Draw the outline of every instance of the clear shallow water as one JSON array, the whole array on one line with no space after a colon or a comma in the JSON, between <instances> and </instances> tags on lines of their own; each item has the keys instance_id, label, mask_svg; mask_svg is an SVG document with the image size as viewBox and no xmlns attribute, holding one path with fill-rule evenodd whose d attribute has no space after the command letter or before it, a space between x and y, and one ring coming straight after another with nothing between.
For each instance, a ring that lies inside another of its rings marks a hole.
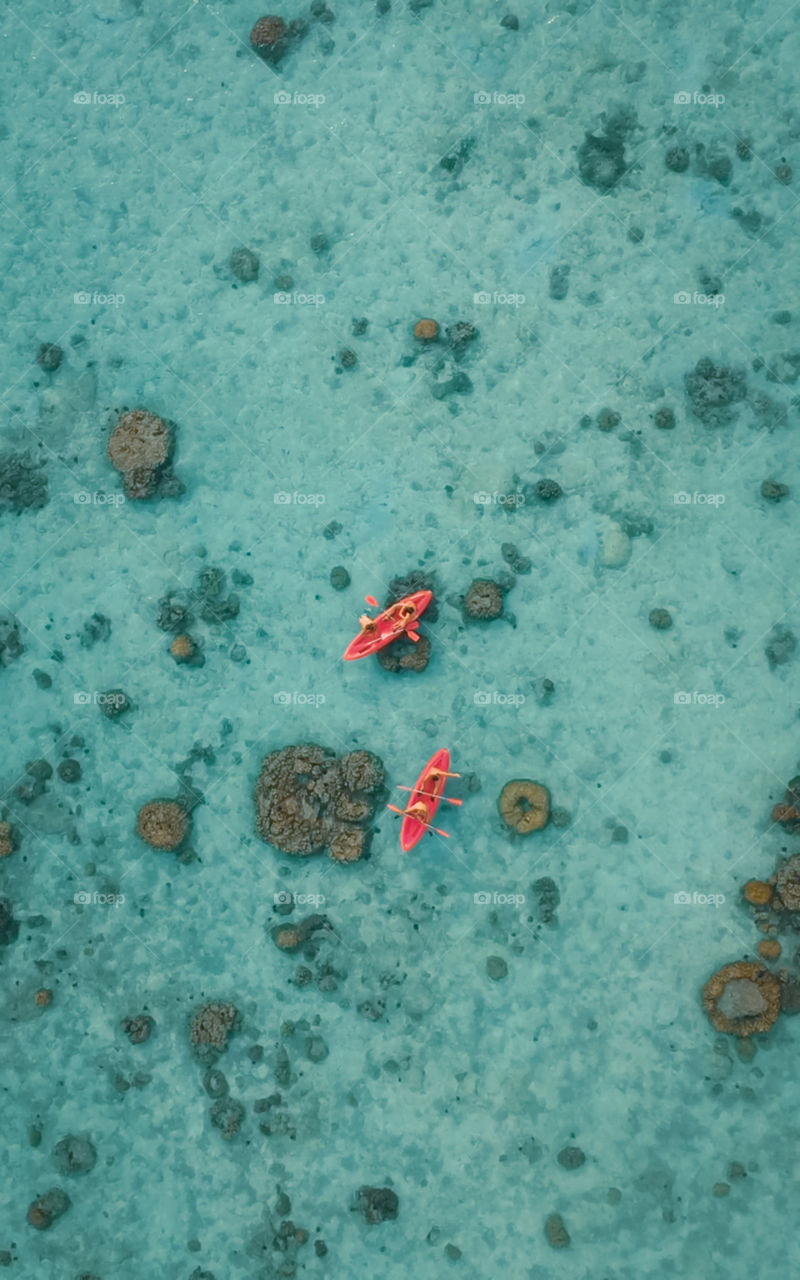
<instances>
[{"instance_id":1,"label":"clear shallow water","mask_svg":"<svg viewBox=\"0 0 800 1280\"><path fill-rule=\"evenodd\" d=\"M797 120L792 91L799 35L785 6L552 6L501 27L502 9L437 1L416 13L336 3L274 71L249 50L252 7L97 0L93 5L4 7L2 436L1 607L20 637L3 651L3 807L17 846L0 870L16 921L3 948L5 1136L0 1244L16 1277L403 1276L733 1277L792 1270L794 1022L784 1014L750 1054L709 1026L699 995L708 976L764 939L739 899L744 880L769 877L793 842L769 817L797 768L796 656L773 628L797 629L790 441L797 417L796 214ZM378 812L369 858L347 865L283 855L257 837L252 793L265 754L303 741L380 755L396 802L437 746L450 746L464 804L437 815L449 834L401 855L395 819ZM424 673L340 662L367 595L416 568L436 572L439 612ZM141 406L174 423L180 496L128 501L105 448L121 410ZM204 665L176 664L159 602L216 566L240 601L238 617L193 622ZM216 1066L244 1114L230 1140L212 1122L214 1081L191 1047L190 1019L207 1002L235 1004L240 1020ZM197 796L187 860L150 848L136 836L137 813L148 800ZM511 839L496 804L512 777L547 785L557 820L525 839ZM509 574L507 542L532 562L505 594L503 619L467 625L458 602L473 580ZM330 921L303 949L281 951L270 930L317 911ZM352 1204L362 1185L395 1190L398 1217L371 1225ZM58 1186L72 1206L42 1232L25 1221L29 1205ZM91 1140L94 1168L70 1173L53 1150L68 1134ZM260 257L257 280L237 280L229 259L242 246ZM132 1045L120 1023L142 1013L155 1020L150 1039ZM443 340L426 349L411 331L423 316L438 319ZM132 707L117 719L103 716L102 696L123 689ZM794 968L791 918L782 918L780 970ZM478 337L454 353L444 329L472 323ZM560 1213L571 1243L554 1250L544 1225ZM64 349L55 372L35 363L41 342ZM19 454L44 465L48 499L23 467ZM555 919L543 909L543 878L558 886ZM779 503L760 496L766 478L790 487ZM543 502L532 486L554 479L562 496ZM579 1168L557 1160L571 1146L586 1155ZM351 574L344 592L330 586L335 565ZM666 153L683 147L686 168L667 168ZM648 622L654 608L670 611L668 631ZM289 1219L309 1240L287 1243Z\"/></svg>"}]
</instances>

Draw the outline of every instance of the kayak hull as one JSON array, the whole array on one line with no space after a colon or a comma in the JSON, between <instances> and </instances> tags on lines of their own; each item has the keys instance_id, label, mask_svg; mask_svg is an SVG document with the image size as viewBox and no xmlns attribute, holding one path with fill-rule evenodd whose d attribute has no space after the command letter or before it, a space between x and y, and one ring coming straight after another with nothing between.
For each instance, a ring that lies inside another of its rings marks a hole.
<instances>
[{"instance_id":1,"label":"kayak hull","mask_svg":"<svg viewBox=\"0 0 800 1280\"><path fill-rule=\"evenodd\" d=\"M362 631L347 647L343 656L345 661L357 660L375 653L392 643L400 636L407 633L409 626L414 624L429 606L433 597L431 590L421 590L395 602L373 619L369 631ZM406 606L413 606L414 612L410 617L404 618L403 611Z\"/></svg>"},{"instance_id":2,"label":"kayak hull","mask_svg":"<svg viewBox=\"0 0 800 1280\"><path fill-rule=\"evenodd\" d=\"M401 847L404 852L408 852L416 846L425 834L439 806L447 781L445 774L450 770L450 754L448 749L438 749L424 767L409 798L409 807L423 800L428 808L427 824L412 816L405 816L401 825ZM434 786L425 788L425 780L433 770L440 770L442 774Z\"/></svg>"}]
</instances>

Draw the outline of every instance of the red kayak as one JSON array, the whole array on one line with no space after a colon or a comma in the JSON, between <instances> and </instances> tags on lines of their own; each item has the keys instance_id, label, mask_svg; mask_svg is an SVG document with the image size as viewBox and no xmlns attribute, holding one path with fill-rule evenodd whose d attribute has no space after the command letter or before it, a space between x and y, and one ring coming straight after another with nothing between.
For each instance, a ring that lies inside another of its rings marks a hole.
<instances>
[{"instance_id":1,"label":"red kayak","mask_svg":"<svg viewBox=\"0 0 800 1280\"><path fill-rule=\"evenodd\" d=\"M431 590L420 590L392 604L374 618L365 614L360 618L361 632L348 646L344 654L344 660L356 660L370 655L385 647L405 633L414 642L420 640L417 631L420 617L433 599ZM377 601L369 595L365 600L370 606L377 607Z\"/></svg>"},{"instance_id":2,"label":"red kayak","mask_svg":"<svg viewBox=\"0 0 800 1280\"><path fill-rule=\"evenodd\" d=\"M461 805L461 800L442 796L448 778L461 775L449 772L450 754L447 749L438 749L426 764L413 788L403 787L399 788L411 792L409 804L404 810L388 804L389 809L403 817L401 828L401 848L406 853L418 844L427 830L432 830L447 839L449 833L432 826L432 820L442 800L455 805Z\"/></svg>"}]
</instances>

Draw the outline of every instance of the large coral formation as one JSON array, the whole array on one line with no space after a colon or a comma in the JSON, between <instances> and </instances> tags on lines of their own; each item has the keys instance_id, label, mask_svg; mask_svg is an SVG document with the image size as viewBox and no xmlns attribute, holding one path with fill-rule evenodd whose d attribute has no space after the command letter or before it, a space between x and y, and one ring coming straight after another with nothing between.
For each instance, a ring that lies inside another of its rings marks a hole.
<instances>
[{"instance_id":1,"label":"large coral formation","mask_svg":"<svg viewBox=\"0 0 800 1280\"><path fill-rule=\"evenodd\" d=\"M743 1037L769 1030L778 1017L781 1005L781 988L777 978L757 962L741 961L724 966L708 980L703 989L703 1005L715 1030Z\"/></svg>"},{"instance_id":2,"label":"large coral formation","mask_svg":"<svg viewBox=\"0 0 800 1280\"><path fill-rule=\"evenodd\" d=\"M384 774L382 762L368 751L355 751L341 757L317 744L301 744L270 753L264 760L255 791L258 831L262 838L285 853L306 856L327 849L337 861L354 861L363 855L368 835L367 823L373 816L382 797Z\"/></svg>"},{"instance_id":3,"label":"large coral formation","mask_svg":"<svg viewBox=\"0 0 800 1280\"><path fill-rule=\"evenodd\" d=\"M540 784L529 780L511 780L503 789L498 800L498 807L505 824L522 836L542 828L547 824L550 812L550 797L547 788Z\"/></svg>"},{"instance_id":4,"label":"large coral formation","mask_svg":"<svg viewBox=\"0 0 800 1280\"><path fill-rule=\"evenodd\" d=\"M138 835L153 848L171 851L177 849L187 834L189 826L189 816L185 808L175 800L155 800L144 805L139 811L137 825Z\"/></svg>"},{"instance_id":5,"label":"large coral formation","mask_svg":"<svg viewBox=\"0 0 800 1280\"><path fill-rule=\"evenodd\" d=\"M173 451L174 441L170 424L155 414L141 408L121 414L108 442L107 451L110 462L122 475L126 497L133 500L178 493L182 488L173 475L169 466Z\"/></svg>"}]
</instances>

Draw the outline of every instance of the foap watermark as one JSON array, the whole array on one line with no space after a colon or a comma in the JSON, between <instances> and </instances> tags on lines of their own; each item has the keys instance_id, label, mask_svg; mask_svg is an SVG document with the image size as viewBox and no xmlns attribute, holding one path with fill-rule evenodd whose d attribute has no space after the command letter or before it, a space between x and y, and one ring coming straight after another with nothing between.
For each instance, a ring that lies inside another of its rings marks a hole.
<instances>
[{"instance_id":1,"label":"foap watermark","mask_svg":"<svg viewBox=\"0 0 800 1280\"><path fill-rule=\"evenodd\" d=\"M321 894L295 893L283 890L273 894L273 901L275 906L305 906L319 907L323 906L327 899Z\"/></svg>"},{"instance_id":2,"label":"foap watermark","mask_svg":"<svg viewBox=\"0 0 800 1280\"><path fill-rule=\"evenodd\" d=\"M526 898L524 894L493 891L478 891L473 894L473 904L481 906L489 905L500 906L510 905L520 907L524 905Z\"/></svg>"},{"instance_id":3,"label":"foap watermark","mask_svg":"<svg viewBox=\"0 0 800 1280\"><path fill-rule=\"evenodd\" d=\"M485 706L494 705L519 707L525 703L525 695L518 693L506 693L496 690L490 691L475 691L473 698L474 706Z\"/></svg>"},{"instance_id":4,"label":"foap watermark","mask_svg":"<svg viewBox=\"0 0 800 1280\"><path fill-rule=\"evenodd\" d=\"M124 504L126 500L124 494L118 493L114 493L79 491L73 494L73 500L76 505L98 505L103 506L118 507Z\"/></svg>"},{"instance_id":5,"label":"foap watermark","mask_svg":"<svg viewBox=\"0 0 800 1280\"><path fill-rule=\"evenodd\" d=\"M100 692L77 691L73 696L73 705L80 706L97 705L103 707L110 707L118 710L124 708L128 700L122 691Z\"/></svg>"},{"instance_id":6,"label":"foap watermark","mask_svg":"<svg viewBox=\"0 0 800 1280\"><path fill-rule=\"evenodd\" d=\"M726 900L724 894L706 894L695 891L691 893L687 891L681 891L673 894L673 904L682 906L689 905L711 906L718 907L724 904Z\"/></svg>"},{"instance_id":7,"label":"foap watermark","mask_svg":"<svg viewBox=\"0 0 800 1280\"><path fill-rule=\"evenodd\" d=\"M326 297L322 294L307 294L295 291L293 292L276 292L273 296L273 304L280 305L312 306L317 307L324 305Z\"/></svg>"},{"instance_id":8,"label":"foap watermark","mask_svg":"<svg viewBox=\"0 0 800 1280\"><path fill-rule=\"evenodd\" d=\"M520 93L507 93L496 91L478 91L473 94L473 104L478 105L488 105L511 106L518 108L524 105L526 100L525 95Z\"/></svg>"},{"instance_id":9,"label":"foap watermark","mask_svg":"<svg viewBox=\"0 0 800 1280\"><path fill-rule=\"evenodd\" d=\"M80 291L73 294L73 301L75 305L120 306L124 304L126 297L122 294L110 293L108 294L97 292Z\"/></svg>"},{"instance_id":10,"label":"foap watermark","mask_svg":"<svg viewBox=\"0 0 800 1280\"><path fill-rule=\"evenodd\" d=\"M317 707L323 705L326 700L324 695L313 693L305 693L301 691L279 691L272 696L274 704L280 706L312 706Z\"/></svg>"},{"instance_id":11,"label":"foap watermark","mask_svg":"<svg viewBox=\"0 0 800 1280\"><path fill-rule=\"evenodd\" d=\"M292 93L285 91L279 91L273 94L273 104L282 106L291 105L310 106L317 109L325 103L325 95L321 94L309 94L296 91Z\"/></svg>"},{"instance_id":12,"label":"foap watermark","mask_svg":"<svg viewBox=\"0 0 800 1280\"><path fill-rule=\"evenodd\" d=\"M724 494L716 493L702 493L696 491L693 493L683 491L673 494L673 501L675 505L702 505L719 507L725 503L726 499Z\"/></svg>"},{"instance_id":13,"label":"foap watermark","mask_svg":"<svg viewBox=\"0 0 800 1280\"><path fill-rule=\"evenodd\" d=\"M484 506L497 505L505 507L512 510L525 505L525 495L521 492L504 493L479 491L473 494L473 500L475 504Z\"/></svg>"},{"instance_id":14,"label":"foap watermark","mask_svg":"<svg viewBox=\"0 0 800 1280\"><path fill-rule=\"evenodd\" d=\"M473 305L493 305L518 307L524 305L526 301L526 294L508 293L496 290L491 292L487 291L476 292L473 296Z\"/></svg>"},{"instance_id":15,"label":"foap watermark","mask_svg":"<svg viewBox=\"0 0 800 1280\"><path fill-rule=\"evenodd\" d=\"M707 305L717 307L724 305L725 297L724 293L708 294L698 292L680 291L673 295L673 300L676 305Z\"/></svg>"},{"instance_id":16,"label":"foap watermark","mask_svg":"<svg viewBox=\"0 0 800 1280\"><path fill-rule=\"evenodd\" d=\"M726 699L724 695L715 693L704 693L696 691L682 691L676 692L673 696L673 704L681 705L713 706L717 708L721 706L725 703Z\"/></svg>"},{"instance_id":17,"label":"foap watermark","mask_svg":"<svg viewBox=\"0 0 800 1280\"><path fill-rule=\"evenodd\" d=\"M302 493L295 491L290 493L286 491L279 491L274 494L274 504L279 505L322 506L325 502L325 495L314 493Z\"/></svg>"},{"instance_id":18,"label":"foap watermark","mask_svg":"<svg viewBox=\"0 0 800 1280\"><path fill-rule=\"evenodd\" d=\"M120 93L108 94L85 91L78 91L73 96L73 103L77 105L95 105L119 107L126 103L126 99L125 95Z\"/></svg>"},{"instance_id":19,"label":"foap watermark","mask_svg":"<svg viewBox=\"0 0 800 1280\"><path fill-rule=\"evenodd\" d=\"M74 894L73 902L77 905L83 906L92 905L111 906L118 907L124 904L126 900L124 894L114 893L102 893L95 891L91 892L87 891L79 891Z\"/></svg>"},{"instance_id":20,"label":"foap watermark","mask_svg":"<svg viewBox=\"0 0 800 1280\"><path fill-rule=\"evenodd\" d=\"M673 99L674 104L679 105L691 105L712 106L716 109L725 103L725 95L721 94L712 94L696 91L692 92L686 91L679 91L674 94Z\"/></svg>"}]
</instances>

